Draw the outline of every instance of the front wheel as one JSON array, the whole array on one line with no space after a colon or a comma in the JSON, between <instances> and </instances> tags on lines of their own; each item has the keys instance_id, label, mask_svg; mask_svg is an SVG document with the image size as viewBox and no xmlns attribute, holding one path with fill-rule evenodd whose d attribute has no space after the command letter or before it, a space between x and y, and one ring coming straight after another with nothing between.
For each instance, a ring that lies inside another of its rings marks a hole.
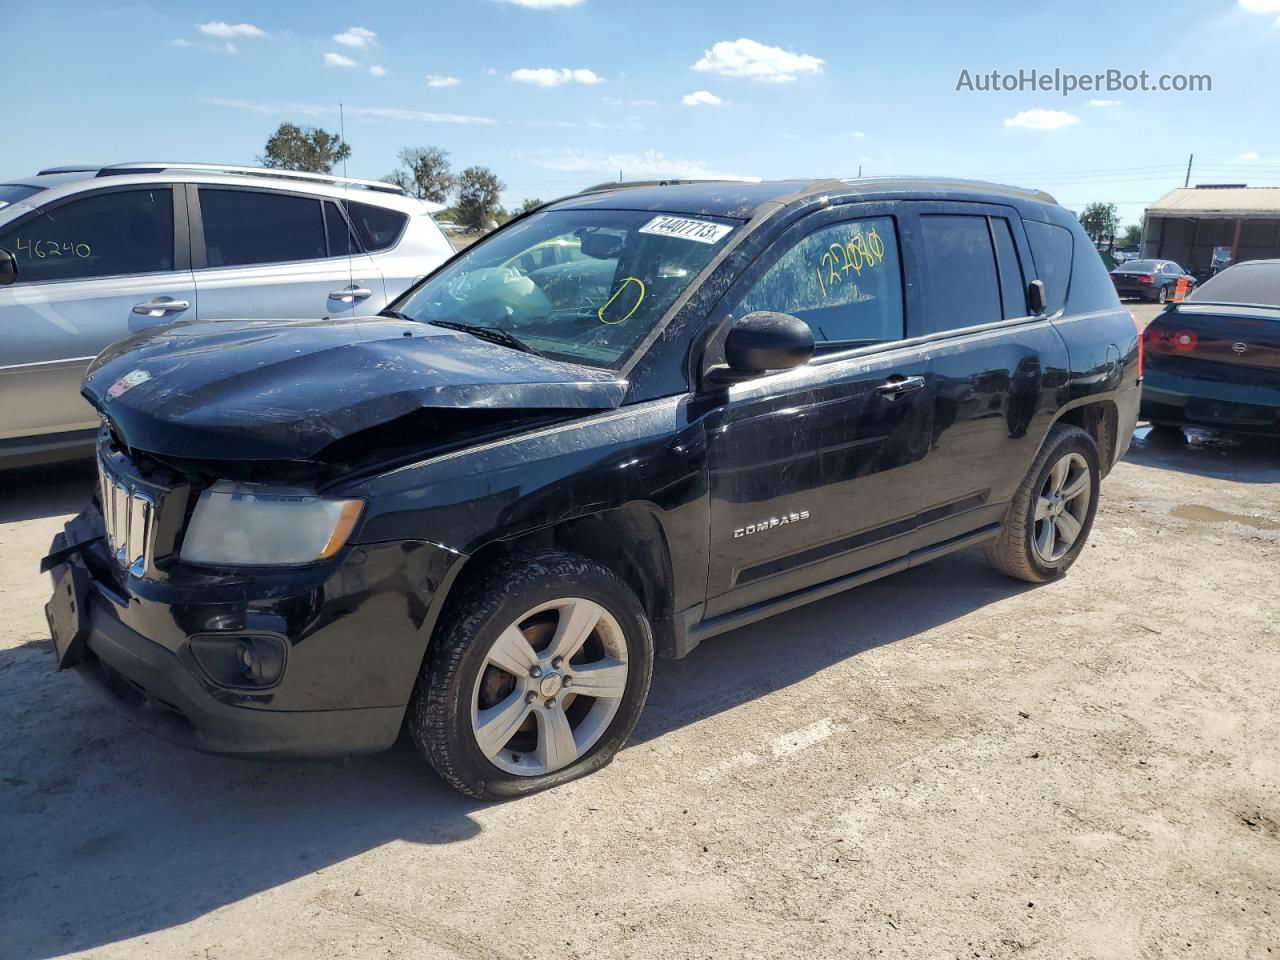
<instances>
[{"instance_id":1,"label":"front wheel","mask_svg":"<svg viewBox=\"0 0 1280 960\"><path fill-rule=\"evenodd\" d=\"M1009 576L1035 583L1042 583L1061 577L1082 551L1091 529L1097 507L1100 488L1099 454L1092 437L1079 427L1059 423L1053 428L1014 497L1008 518L999 536L986 547L987 556L995 566Z\"/></svg>"},{"instance_id":2,"label":"front wheel","mask_svg":"<svg viewBox=\"0 0 1280 960\"><path fill-rule=\"evenodd\" d=\"M465 794L484 799L503 799L541 790L590 773L609 763L631 733L647 698L653 663L653 640L647 618L633 591L612 570L584 557L556 550L541 550L508 557L468 584L451 604L425 661L407 713L406 724L412 740L446 781Z\"/></svg>"}]
</instances>

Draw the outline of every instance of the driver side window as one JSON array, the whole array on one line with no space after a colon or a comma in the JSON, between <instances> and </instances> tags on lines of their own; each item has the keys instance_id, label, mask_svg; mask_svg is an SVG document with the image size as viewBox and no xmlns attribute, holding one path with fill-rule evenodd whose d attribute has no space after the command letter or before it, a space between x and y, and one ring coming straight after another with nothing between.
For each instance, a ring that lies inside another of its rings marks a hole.
<instances>
[{"instance_id":1,"label":"driver side window","mask_svg":"<svg viewBox=\"0 0 1280 960\"><path fill-rule=\"evenodd\" d=\"M902 339L904 326L902 275L895 224L891 216L838 222L822 228L797 241L752 287L739 304L739 315L763 309L797 316L808 324L820 349L826 343L828 350Z\"/></svg>"}]
</instances>

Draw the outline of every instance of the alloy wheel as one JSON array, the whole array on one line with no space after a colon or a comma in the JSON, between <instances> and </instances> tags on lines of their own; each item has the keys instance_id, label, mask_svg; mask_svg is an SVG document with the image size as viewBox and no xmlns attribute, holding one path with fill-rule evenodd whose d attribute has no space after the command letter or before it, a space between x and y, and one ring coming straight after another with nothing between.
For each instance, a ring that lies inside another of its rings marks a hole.
<instances>
[{"instance_id":1,"label":"alloy wheel","mask_svg":"<svg viewBox=\"0 0 1280 960\"><path fill-rule=\"evenodd\" d=\"M591 749L605 733L621 705L628 679L627 646L619 621L601 605L585 598L561 598L532 608L503 630L490 647L473 689L471 710L472 730L478 748L491 763L508 773L523 776L540 776L569 766Z\"/></svg>"},{"instance_id":2,"label":"alloy wheel","mask_svg":"<svg viewBox=\"0 0 1280 960\"><path fill-rule=\"evenodd\" d=\"M1056 462L1046 477L1036 501L1033 534L1033 546L1041 561L1050 564L1061 560L1072 548L1081 534L1091 502L1092 482L1088 463L1080 453L1069 452Z\"/></svg>"}]
</instances>

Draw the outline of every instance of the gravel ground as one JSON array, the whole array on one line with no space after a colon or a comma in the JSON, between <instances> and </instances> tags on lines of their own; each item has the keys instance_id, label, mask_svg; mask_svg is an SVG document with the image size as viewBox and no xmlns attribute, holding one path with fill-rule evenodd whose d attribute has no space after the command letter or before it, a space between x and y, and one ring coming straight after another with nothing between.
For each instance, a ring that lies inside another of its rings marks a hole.
<instances>
[{"instance_id":1,"label":"gravel ground","mask_svg":"<svg viewBox=\"0 0 1280 960\"><path fill-rule=\"evenodd\" d=\"M50 588L34 567L53 534L87 495L92 475L83 464L0 476L0 956L14 960L69 954L106 958L488 958L1140 957L1231 958L1280 956L1280 600L1280 450L1199 438L1187 445L1143 439L1107 481L1091 544L1066 580L1036 589L1001 578L976 554L961 554L705 643L687 661L660 663L636 738L611 767L586 780L517 802L484 806L452 794L408 748L342 763L252 763L191 754L134 729L72 676L52 673L41 608Z\"/></svg>"}]
</instances>

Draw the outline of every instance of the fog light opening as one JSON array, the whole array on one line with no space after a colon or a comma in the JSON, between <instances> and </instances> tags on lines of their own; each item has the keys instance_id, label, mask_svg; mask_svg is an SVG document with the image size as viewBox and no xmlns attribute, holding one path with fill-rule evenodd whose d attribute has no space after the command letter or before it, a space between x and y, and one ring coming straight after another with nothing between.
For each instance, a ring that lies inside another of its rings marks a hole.
<instances>
[{"instance_id":1,"label":"fog light opening","mask_svg":"<svg viewBox=\"0 0 1280 960\"><path fill-rule=\"evenodd\" d=\"M216 635L207 634L194 636L190 640L190 648L197 663L213 682L221 686L239 688L266 688L278 682L284 671L287 646L283 638L271 635Z\"/></svg>"}]
</instances>

